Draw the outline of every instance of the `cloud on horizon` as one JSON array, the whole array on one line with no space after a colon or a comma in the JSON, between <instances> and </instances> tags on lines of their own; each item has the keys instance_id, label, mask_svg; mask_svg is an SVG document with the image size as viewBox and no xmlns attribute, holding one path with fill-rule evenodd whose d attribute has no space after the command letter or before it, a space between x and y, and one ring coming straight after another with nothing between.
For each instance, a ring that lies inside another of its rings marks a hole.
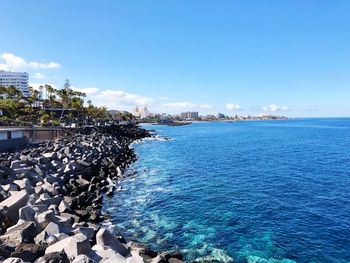
<instances>
[{"instance_id":1,"label":"cloud on horizon","mask_svg":"<svg viewBox=\"0 0 350 263\"><path fill-rule=\"evenodd\" d=\"M96 87L87 87L85 88L71 87L75 90L83 92L87 94L87 98L92 100L93 104L97 106L107 106L108 109L112 110L117 109L124 110L128 110L130 111L132 107L137 107L135 106L141 107L148 106L155 100L149 97L137 94L129 93L122 90L110 90L112 89L104 90L99 89Z\"/></svg>"},{"instance_id":2,"label":"cloud on horizon","mask_svg":"<svg viewBox=\"0 0 350 263\"><path fill-rule=\"evenodd\" d=\"M262 107L262 110L269 112L275 112L284 111L288 111L290 110L288 106L282 105L270 104L267 106Z\"/></svg>"},{"instance_id":3,"label":"cloud on horizon","mask_svg":"<svg viewBox=\"0 0 350 263\"><path fill-rule=\"evenodd\" d=\"M234 111L241 110L241 106L233 103L227 103L225 107L226 107L226 109L230 111Z\"/></svg>"},{"instance_id":4,"label":"cloud on horizon","mask_svg":"<svg viewBox=\"0 0 350 263\"><path fill-rule=\"evenodd\" d=\"M0 55L0 59L4 61L4 63L0 63L0 70L7 70L12 71L30 69L57 69L61 67L60 63L55 62L51 62L45 63L33 61L29 62L27 61L23 58L15 55L11 53L3 53Z\"/></svg>"},{"instance_id":5,"label":"cloud on horizon","mask_svg":"<svg viewBox=\"0 0 350 263\"><path fill-rule=\"evenodd\" d=\"M173 102L169 103L166 103L162 104L163 107L175 109L184 109L188 110L203 109L210 109L214 108L210 105L208 104L198 104L187 102Z\"/></svg>"}]
</instances>

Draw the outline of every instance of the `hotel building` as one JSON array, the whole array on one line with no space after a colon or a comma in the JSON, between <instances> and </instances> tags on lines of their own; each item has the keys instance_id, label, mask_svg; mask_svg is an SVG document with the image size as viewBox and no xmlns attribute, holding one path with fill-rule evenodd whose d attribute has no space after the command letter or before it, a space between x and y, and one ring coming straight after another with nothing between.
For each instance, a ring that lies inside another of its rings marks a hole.
<instances>
[{"instance_id":1,"label":"hotel building","mask_svg":"<svg viewBox=\"0 0 350 263\"><path fill-rule=\"evenodd\" d=\"M0 70L0 86L4 86L6 87L13 86L15 87L22 92L23 96L27 97L30 96L28 86L29 77L27 72L18 72L4 71Z\"/></svg>"}]
</instances>

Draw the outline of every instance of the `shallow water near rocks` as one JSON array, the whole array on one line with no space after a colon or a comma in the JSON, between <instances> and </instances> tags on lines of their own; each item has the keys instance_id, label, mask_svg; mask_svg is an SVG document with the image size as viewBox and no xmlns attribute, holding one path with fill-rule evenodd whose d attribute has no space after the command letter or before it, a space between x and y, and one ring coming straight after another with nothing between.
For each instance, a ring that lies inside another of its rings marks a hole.
<instances>
[{"instance_id":1,"label":"shallow water near rocks","mask_svg":"<svg viewBox=\"0 0 350 263\"><path fill-rule=\"evenodd\" d=\"M125 190L116 193L112 199L105 199L104 209L113 215L113 222L125 237L147 243L152 248L158 250L179 250L183 252L186 260L217 260L223 262L350 262L350 119L305 119L282 121L252 121L228 123L196 123L186 126L144 126L153 129L158 129L158 135L174 139L169 141L147 140L135 145L138 160L129 168L138 174L123 181L122 186Z\"/></svg>"}]
</instances>

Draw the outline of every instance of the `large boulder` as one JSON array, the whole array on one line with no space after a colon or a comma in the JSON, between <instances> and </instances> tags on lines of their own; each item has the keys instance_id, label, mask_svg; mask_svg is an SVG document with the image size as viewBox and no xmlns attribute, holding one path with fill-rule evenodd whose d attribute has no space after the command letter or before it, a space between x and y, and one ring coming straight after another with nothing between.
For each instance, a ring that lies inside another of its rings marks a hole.
<instances>
[{"instance_id":1,"label":"large boulder","mask_svg":"<svg viewBox=\"0 0 350 263\"><path fill-rule=\"evenodd\" d=\"M92 239L94 236L95 232L94 228L86 227L79 227L73 230L74 235L75 234L81 233L81 234L85 235L88 239Z\"/></svg>"},{"instance_id":2,"label":"large boulder","mask_svg":"<svg viewBox=\"0 0 350 263\"><path fill-rule=\"evenodd\" d=\"M95 263L97 262L87 256L82 254L82 255L77 256L72 262L73 263Z\"/></svg>"},{"instance_id":3,"label":"large boulder","mask_svg":"<svg viewBox=\"0 0 350 263\"><path fill-rule=\"evenodd\" d=\"M37 244L41 245L42 244L49 245L53 244L58 241L58 237L57 237L54 235L49 233L44 230L38 234L35 238L34 240L35 244Z\"/></svg>"},{"instance_id":4,"label":"large boulder","mask_svg":"<svg viewBox=\"0 0 350 263\"><path fill-rule=\"evenodd\" d=\"M107 229L103 228L98 231L96 235L96 244L101 246L105 248L109 248L116 252L125 257L129 255L130 253L128 247L124 244L119 241L115 236L110 233Z\"/></svg>"},{"instance_id":5,"label":"large boulder","mask_svg":"<svg viewBox=\"0 0 350 263\"><path fill-rule=\"evenodd\" d=\"M29 180L30 179L25 178L18 180L14 180L13 183L17 185L21 190L24 190L29 193L33 193L34 191L34 190Z\"/></svg>"},{"instance_id":6,"label":"large boulder","mask_svg":"<svg viewBox=\"0 0 350 263\"><path fill-rule=\"evenodd\" d=\"M70 263L70 262L67 256L64 252L54 252L50 253L47 253L43 256L39 258L34 262L36 263Z\"/></svg>"},{"instance_id":7,"label":"large boulder","mask_svg":"<svg viewBox=\"0 0 350 263\"><path fill-rule=\"evenodd\" d=\"M11 196L6 199L0 203L0 208L6 209L7 213L7 217L14 223L18 221L19 217L19 209L27 205L28 199L29 201L29 196L27 192L24 190L23 190L16 192L12 192Z\"/></svg>"},{"instance_id":8,"label":"large boulder","mask_svg":"<svg viewBox=\"0 0 350 263\"><path fill-rule=\"evenodd\" d=\"M124 263L125 262L125 258L119 254L117 253L113 250L109 248L103 247L100 245L96 245L92 247L93 253L94 251L95 257L93 258L100 259L101 262L103 262L108 259L112 258L117 255L119 255L121 261L122 259Z\"/></svg>"},{"instance_id":9,"label":"large boulder","mask_svg":"<svg viewBox=\"0 0 350 263\"><path fill-rule=\"evenodd\" d=\"M3 261L3 263L24 263L26 262L22 260L22 259L14 257L10 257Z\"/></svg>"},{"instance_id":10,"label":"large boulder","mask_svg":"<svg viewBox=\"0 0 350 263\"><path fill-rule=\"evenodd\" d=\"M73 236L64 248L65 253L67 254L68 258L73 259L80 255L85 254L83 255L88 255L92 253L92 251L88 238L84 235L80 233Z\"/></svg>"},{"instance_id":11,"label":"large boulder","mask_svg":"<svg viewBox=\"0 0 350 263\"><path fill-rule=\"evenodd\" d=\"M20 258L24 261L27 262L33 262L38 258L44 255L45 249L46 248L42 245L32 244L21 244L20 246L16 247L16 249L12 254L11 252L11 257L15 257Z\"/></svg>"},{"instance_id":12,"label":"large boulder","mask_svg":"<svg viewBox=\"0 0 350 263\"><path fill-rule=\"evenodd\" d=\"M4 244L10 247L16 247L24 243L33 243L34 239L34 238L37 234L37 228L34 222L26 221L20 221L15 225L7 229L6 233L4 235L0 236L0 241Z\"/></svg>"},{"instance_id":13,"label":"large boulder","mask_svg":"<svg viewBox=\"0 0 350 263\"><path fill-rule=\"evenodd\" d=\"M69 243L73 237L68 237L51 245L45 250L45 254L54 253L59 253L64 252L64 249Z\"/></svg>"},{"instance_id":14,"label":"large boulder","mask_svg":"<svg viewBox=\"0 0 350 263\"><path fill-rule=\"evenodd\" d=\"M50 223L51 222L56 222L58 221L56 217L55 218L55 214L52 210L48 210L48 211L43 212L35 215L35 218L38 223L42 228L46 228Z\"/></svg>"},{"instance_id":15,"label":"large boulder","mask_svg":"<svg viewBox=\"0 0 350 263\"><path fill-rule=\"evenodd\" d=\"M20 208L19 213L19 218L20 220L29 221L35 221L35 216L36 212L32 207L27 205L27 206Z\"/></svg>"}]
</instances>

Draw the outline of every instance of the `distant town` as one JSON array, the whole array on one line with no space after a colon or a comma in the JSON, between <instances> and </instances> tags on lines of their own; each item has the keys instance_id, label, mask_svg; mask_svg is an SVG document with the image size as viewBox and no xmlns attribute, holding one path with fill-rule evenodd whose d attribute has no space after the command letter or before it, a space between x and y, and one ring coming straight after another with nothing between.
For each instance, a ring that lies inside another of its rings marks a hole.
<instances>
[{"instance_id":1,"label":"distant town","mask_svg":"<svg viewBox=\"0 0 350 263\"><path fill-rule=\"evenodd\" d=\"M146 106L140 107L135 107L131 112L118 110L109 110L105 107L94 107L91 100L87 101L88 106L84 107L84 99L86 94L73 90L70 86L69 80L67 80L62 89L56 89L48 85L41 85L38 91L29 86L29 75L25 72L0 71L0 117L0 122L9 125L25 125L29 124L45 126L53 126L80 125L83 123L100 122L105 120L152 123L156 123L173 125L177 124L180 125L189 124L194 121L229 121L254 120L287 119L287 117L264 114L256 116L246 115L235 115L229 116L222 113L202 115L197 111L187 111L176 114L162 113L151 113Z\"/></svg>"},{"instance_id":2,"label":"distant town","mask_svg":"<svg viewBox=\"0 0 350 263\"><path fill-rule=\"evenodd\" d=\"M215 115L211 114L207 115L201 115L196 111L188 111L177 114L159 113L150 113L147 107L135 107L132 111L132 115L138 120L144 122L152 122L150 123L159 122L165 122L195 121L229 121L252 120L260 120L283 119L288 119L284 116L277 116L266 114L262 114L257 116L245 115L242 116L238 115L229 116L222 113L218 113Z\"/></svg>"}]
</instances>

